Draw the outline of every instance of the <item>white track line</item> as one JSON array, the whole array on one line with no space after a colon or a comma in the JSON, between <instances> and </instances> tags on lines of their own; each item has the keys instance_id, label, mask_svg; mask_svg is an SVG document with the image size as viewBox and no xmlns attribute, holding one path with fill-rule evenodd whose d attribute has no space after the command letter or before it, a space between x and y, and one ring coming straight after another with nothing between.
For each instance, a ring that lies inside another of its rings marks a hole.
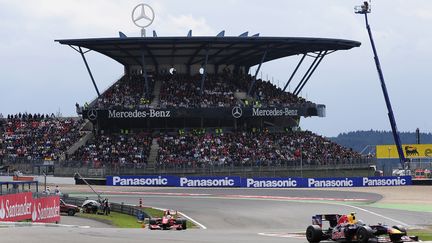
<instances>
[{"instance_id":1,"label":"white track line","mask_svg":"<svg viewBox=\"0 0 432 243\"><path fill-rule=\"evenodd\" d=\"M272 201L287 202L285 201L294 202L299 202L296 200L279 199L265 198L252 198L248 197L244 198L240 197L223 197L211 196L213 197L205 196L190 196L186 198L203 199L215 199L236 200L257 200L268 201ZM335 205L340 205L349 207L363 211L368 213L385 219L390 220L396 223L404 226L408 226L409 224L403 222L371 211L366 209L351 205L342 203L334 203L326 201L322 201L318 200L317 201L313 201L307 202L305 203L321 203ZM167 196L151 195L149 197L158 198L173 197L171 196ZM198 225L200 225L201 224L192 219L191 218L191 222L192 221ZM204 229L205 225L204 227L201 227ZM181 197L184 198L186 197Z\"/></svg>"},{"instance_id":2,"label":"white track line","mask_svg":"<svg viewBox=\"0 0 432 243\"><path fill-rule=\"evenodd\" d=\"M351 205L343 204L342 205L349 207L366 212L373 215L384 218L385 219L390 220L397 223L402 225L404 226L408 226L408 224L398 220L385 216L381 214L376 213L366 209ZM337 204L340 205L342 204ZM330 204L332 204L331 202Z\"/></svg>"},{"instance_id":3,"label":"white track line","mask_svg":"<svg viewBox=\"0 0 432 243\"><path fill-rule=\"evenodd\" d=\"M234 197L229 197L234 195L226 195L222 197L218 196L189 196L186 198L191 198L212 199L217 199L240 200L257 200L280 201L287 201L296 202L296 200L290 200L287 198L273 197L275 198L269 197ZM317 200L315 201L310 201L310 203L322 203L334 205L341 205L349 207L366 212L373 215L389 220L390 220L396 223L404 226L408 226L408 224L403 222L374 212L363 208L347 204L341 203L334 203L326 201ZM206 227L195 220L184 214L180 212L182 214L187 218L193 222L198 225L203 229L207 229ZM161 195L148 195L151 197L172 197L172 196ZM174 196L174 197L178 197L185 198L187 197L184 196ZM163 210L165 209L156 208L155 209ZM309 200L304 200L307 201Z\"/></svg>"},{"instance_id":4,"label":"white track line","mask_svg":"<svg viewBox=\"0 0 432 243\"><path fill-rule=\"evenodd\" d=\"M368 213L385 219L390 220L398 224L405 226L409 226L409 224L403 222L374 212L363 208L347 204L341 203L336 203L321 201L312 201L306 203L321 203L335 205L340 205L350 207L358 210L363 211ZM187 197L189 198L193 198L218 199L239 200L256 200L275 201L288 201L297 202L294 200L272 199L270 198L241 198L221 197L202 197L198 196L200 197ZM203 228L201 224L192 219L189 219L192 221L204 229L205 229L205 225ZM159 197L157 196L152 196L155 197ZM163 196L158 196L161 197L165 197ZM159 208L154 208L157 209ZM162 210L164 209L159 209Z\"/></svg>"},{"instance_id":5,"label":"white track line","mask_svg":"<svg viewBox=\"0 0 432 243\"><path fill-rule=\"evenodd\" d=\"M275 237L286 238L306 239L305 235L296 234L292 233L280 233L274 232L276 233L258 233L258 235L265 236Z\"/></svg>"},{"instance_id":6,"label":"white track line","mask_svg":"<svg viewBox=\"0 0 432 243\"><path fill-rule=\"evenodd\" d=\"M207 227L197 221L185 214L181 212L178 212L181 214L186 218L188 219L203 229L207 229Z\"/></svg>"}]
</instances>

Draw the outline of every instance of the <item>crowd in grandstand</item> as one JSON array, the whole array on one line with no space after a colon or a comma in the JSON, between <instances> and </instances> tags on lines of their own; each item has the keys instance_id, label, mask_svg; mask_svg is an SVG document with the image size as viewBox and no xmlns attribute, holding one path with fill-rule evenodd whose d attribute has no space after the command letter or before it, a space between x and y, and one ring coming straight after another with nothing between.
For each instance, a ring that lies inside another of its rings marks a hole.
<instances>
[{"instance_id":1,"label":"crowd in grandstand","mask_svg":"<svg viewBox=\"0 0 432 243\"><path fill-rule=\"evenodd\" d=\"M344 161L360 158L359 154L310 132L262 132L234 132L197 134L192 132L173 135L161 135L156 137L159 146L156 162L157 167L174 167L178 166L197 167L215 166L274 165L280 164L295 165L300 159L306 164L322 165L330 161ZM156 82L160 82L159 107L183 107L187 108L210 107L232 107L241 103L245 105L273 106L280 105L300 105L310 103L304 99L284 91L267 81L257 80L249 98L240 101L235 96L235 92L246 92L252 81L252 76L233 76L225 72L218 75L207 75L203 90L201 90L201 75L191 76L178 74L153 76L149 77L149 92L144 95L146 89L144 79L141 75L125 75L92 104L99 108L114 108L131 109L149 107ZM80 119L62 119L52 115L19 113L1 120L0 137L0 161L3 157L14 158L23 158L31 160L60 160L70 146L80 139L80 127L84 121ZM64 159L78 162L85 166L97 167L106 166L129 166L142 167L147 164L153 137L147 133L129 134L106 134L102 133ZM246 100L255 101L250 103Z\"/></svg>"},{"instance_id":2,"label":"crowd in grandstand","mask_svg":"<svg viewBox=\"0 0 432 243\"><path fill-rule=\"evenodd\" d=\"M146 87L144 78L140 75L128 75L124 76L106 91L102 96L97 99L97 108L121 108L128 109L141 108L145 108L149 106L152 98L152 94L154 86L153 78L149 77L148 80L148 93L149 94L145 95Z\"/></svg>"},{"instance_id":3,"label":"crowd in grandstand","mask_svg":"<svg viewBox=\"0 0 432 243\"><path fill-rule=\"evenodd\" d=\"M4 158L5 154L3 147L3 142L4 126L4 122L6 121L4 121L2 113L0 113L1 114L0 121L0 163L2 163Z\"/></svg>"},{"instance_id":4,"label":"crowd in grandstand","mask_svg":"<svg viewBox=\"0 0 432 243\"><path fill-rule=\"evenodd\" d=\"M360 154L349 149L347 149L322 137L309 132L291 132L287 133L283 132L276 133L260 132L230 132L222 134L216 134L193 135L192 133L178 136L168 135L164 135L159 138L159 150L157 162L159 167L172 167L181 166L195 167L218 166L267 165L285 164L294 165L301 159L306 164L321 165L331 161L338 161L343 162L351 159L360 158Z\"/></svg>"},{"instance_id":5,"label":"crowd in grandstand","mask_svg":"<svg viewBox=\"0 0 432 243\"><path fill-rule=\"evenodd\" d=\"M156 82L161 82L161 86L159 100L159 106L163 108L170 107L184 107L188 108L205 107L233 107L241 102L233 95L237 92L247 92L252 81L252 77L248 75L236 76L226 73L216 75L206 75L203 90L201 90L201 75L196 75L192 76L180 74L174 74L149 76L149 94L152 94L154 86ZM123 77L104 93L101 97L97 99L97 107L102 108L107 108L120 107L128 109L141 108L149 107L152 100L153 96L149 95L145 95L145 83L144 78L140 75L127 75ZM257 79L251 93L244 105L253 104L258 104L262 106L295 105L302 105L310 102L289 92L285 92L280 88L270 82Z\"/></svg>"},{"instance_id":6,"label":"crowd in grandstand","mask_svg":"<svg viewBox=\"0 0 432 243\"><path fill-rule=\"evenodd\" d=\"M193 167L228 166L293 165L298 165L300 158L304 165L323 165L329 162L344 163L353 159L361 158L360 154L307 131L299 132L262 132L243 132L205 133L198 134L191 132L174 135L166 135L155 136L159 147L155 163L157 167ZM9 116L3 122L0 142L0 159L6 156L10 159L22 158L28 160L60 160L62 156L72 144L79 140L80 135L79 130L82 120L61 118L42 115L26 115ZM64 159L74 161L74 165L94 167L111 166L128 166L132 165L139 168L147 165L153 136L144 133L136 134L121 134L99 135L83 146L78 149L75 153Z\"/></svg>"},{"instance_id":7,"label":"crowd in grandstand","mask_svg":"<svg viewBox=\"0 0 432 243\"><path fill-rule=\"evenodd\" d=\"M304 164L319 165L337 161L343 163L352 159L360 158L360 154L307 131L297 132L228 132L222 133L198 133L191 132L174 135L165 134L156 137L159 147L155 166L162 167L188 167L262 165L276 165L280 164L295 165L301 159ZM84 120L78 119L57 118L53 115L27 114L17 114L15 115L8 115L7 119L2 119L3 124L0 130L0 159L6 156L10 159L22 158L29 160L60 160L70 146L80 139L79 129ZM79 161L80 165L95 167L108 166L126 166L131 164L135 167L142 167L147 164L153 137L149 134L143 133L136 134L121 134L99 135L79 149L65 160Z\"/></svg>"},{"instance_id":8,"label":"crowd in grandstand","mask_svg":"<svg viewBox=\"0 0 432 243\"><path fill-rule=\"evenodd\" d=\"M282 105L301 105L313 102L307 101L301 97L295 95L289 92L285 92L280 88L268 81L257 79L252 90L250 94L254 100L258 101L258 104L265 106L270 106L270 107ZM248 90L250 85L253 81L253 77L249 75L248 76L238 77L232 81L241 89L244 90Z\"/></svg>"},{"instance_id":9,"label":"crowd in grandstand","mask_svg":"<svg viewBox=\"0 0 432 243\"><path fill-rule=\"evenodd\" d=\"M0 154L3 157L7 156L10 159L44 160L59 160L62 155L68 148L80 138L79 129L83 122L83 119L62 118L58 118L52 115L19 113L14 115L8 115L6 120L3 121L3 132L1 133Z\"/></svg>"},{"instance_id":10,"label":"crowd in grandstand","mask_svg":"<svg viewBox=\"0 0 432 243\"><path fill-rule=\"evenodd\" d=\"M256 99L260 100L264 104L271 106L283 105L287 104L294 105L299 105L307 103L312 103L305 100L304 98L296 96L289 92L285 92L280 88L273 84L269 81L261 81L256 83L255 94Z\"/></svg>"},{"instance_id":11,"label":"crowd in grandstand","mask_svg":"<svg viewBox=\"0 0 432 243\"><path fill-rule=\"evenodd\" d=\"M105 166L121 167L122 166L132 166L138 168L145 166L147 164L152 138L148 134L142 133L137 134L103 135L97 136L90 142L78 149L73 155L68 158L68 160L75 161L74 165L77 161L82 166L87 166L97 168Z\"/></svg>"},{"instance_id":12,"label":"crowd in grandstand","mask_svg":"<svg viewBox=\"0 0 432 243\"><path fill-rule=\"evenodd\" d=\"M238 103L234 96L234 92L238 91L232 83L231 83L222 76L214 75L207 75L202 92L201 91L201 76L196 75L192 77L185 75L169 75L164 77L160 95L160 99L161 107L185 107L189 108L202 107L233 107Z\"/></svg>"}]
</instances>

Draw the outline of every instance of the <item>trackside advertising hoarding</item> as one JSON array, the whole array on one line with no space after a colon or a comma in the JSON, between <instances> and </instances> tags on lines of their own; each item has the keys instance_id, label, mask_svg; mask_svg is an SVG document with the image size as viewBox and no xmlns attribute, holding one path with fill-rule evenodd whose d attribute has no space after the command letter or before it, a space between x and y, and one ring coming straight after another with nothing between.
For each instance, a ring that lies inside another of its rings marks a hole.
<instances>
[{"instance_id":1,"label":"trackside advertising hoarding","mask_svg":"<svg viewBox=\"0 0 432 243\"><path fill-rule=\"evenodd\" d=\"M178 186L178 182L179 178L175 176L108 176L107 178L106 185L121 186Z\"/></svg>"},{"instance_id":2,"label":"trackside advertising hoarding","mask_svg":"<svg viewBox=\"0 0 432 243\"><path fill-rule=\"evenodd\" d=\"M188 177L166 176L108 176L106 183L107 185L118 186L159 186L182 187L240 187L241 183L241 177Z\"/></svg>"},{"instance_id":3,"label":"trackside advertising hoarding","mask_svg":"<svg viewBox=\"0 0 432 243\"><path fill-rule=\"evenodd\" d=\"M38 198L33 200L32 221L33 222L45 222L43 223L59 222L60 220L60 200L59 196L49 196L51 197Z\"/></svg>"},{"instance_id":4,"label":"trackside advertising hoarding","mask_svg":"<svg viewBox=\"0 0 432 243\"><path fill-rule=\"evenodd\" d=\"M183 187L231 187L254 188L320 188L343 187L360 187L383 186L399 186L412 185L412 181L410 176L374 177L354 177L332 178L298 178L294 177L284 178L243 178L234 176L222 177L188 177L166 176L108 176L106 184L112 186L160 186Z\"/></svg>"},{"instance_id":5,"label":"trackside advertising hoarding","mask_svg":"<svg viewBox=\"0 0 432 243\"><path fill-rule=\"evenodd\" d=\"M32 207L33 200L31 191L30 192L22 193L0 196L0 221L19 221L29 219L31 219Z\"/></svg>"},{"instance_id":6,"label":"trackside advertising hoarding","mask_svg":"<svg viewBox=\"0 0 432 243\"><path fill-rule=\"evenodd\" d=\"M403 144L402 146L404 154L406 158L431 158L432 156L432 144ZM398 152L396 146L394 145L377 145L376 148L376 158L381 159L390 159L399 158Z\"/></svg>"},{"instance_id":7,"label":"trackside advertising hoarding","mask_svg":"<svg viewBox=\"0 0 432 243\"><path fill-rule=\"evenodd\" d=\"M60 221L60 200L59 196L52 196L41 198L32 198L32 192L28 192L24 193L12 194L0 196L0 221L8 221L13 222L25 220L32 220L32 222L42 222L51 223Z\"/></svg>"}]
</instances>

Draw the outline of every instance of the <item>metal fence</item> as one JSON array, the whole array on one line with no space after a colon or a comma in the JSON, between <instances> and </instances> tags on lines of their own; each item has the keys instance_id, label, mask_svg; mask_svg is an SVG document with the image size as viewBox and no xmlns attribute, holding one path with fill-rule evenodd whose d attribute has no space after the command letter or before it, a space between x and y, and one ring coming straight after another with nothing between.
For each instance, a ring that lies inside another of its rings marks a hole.
<instances>
[{"instance_id":1,"label":"metal fence","mask_svg":"<svg viewBox=\"0 0 432 243\"><path fill-rule=\"evenodd\" d=\"M412 170L421 169L425 169L432 170L432 159L417 159L415 160L410 162L409 165L410 169Z\"/></svg>"},{"instance_id":2,"label":"metal fence","mask_svg":"<svg viewBox=\"0 0 432 243\"><path fill-rule=\"evenodd\" d=\"M0 182L0 195L14 194L26 192L38 193L38 181L17 181L9 182L5 181L7 182Z\"/></svg>"},{"instance_id":3,"label":"metal fence","mask_svg":"<svg viewBox=\"0 0 432 243\"><path fill-rule=\"evenodd\" d=\"M245 177L252 176L260 177L264 176L275 177L284 177L289 176L294 177L321 176L363 176L370 175L369 166L376 164L376 160L372 158L366 158L362 159L336 160L328 160L324 162L308 161L294 160L296 161L280 160L253 162L249 161L243 162L238 162L229 164L208 162L206 163L191 163L174 165L170 164L157 164L153 165L141 164L124 164L106 165L98 163L85 163L81 161L58 161L54 162L15 160L9 164L16 168L21 168L21 171L36 174L52 174L56 176L73 176L77 172L86 177L100 178L109 175L149 175L151 174L164 175L170 174L175 175L218 176L241 176ZM43 170L48 170L49 173Z\"/></svg>"}]
</instances>

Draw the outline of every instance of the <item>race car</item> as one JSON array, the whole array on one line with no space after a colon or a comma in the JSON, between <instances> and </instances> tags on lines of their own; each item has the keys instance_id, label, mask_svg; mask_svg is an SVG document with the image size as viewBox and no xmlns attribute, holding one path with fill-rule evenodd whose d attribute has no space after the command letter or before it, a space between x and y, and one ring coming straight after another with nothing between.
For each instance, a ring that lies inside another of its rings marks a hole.
<instances>
[{"instance_id":1,"label":"race car","mask_svg":"<svg viewBox=\"0 0 432 243\"><path fill-rule=\"evenodd\" d=\"M179 217L177 211L175 211L165 210L162 218L151 218L149 221L149 229L152 230L169 230L173 229L178 230L186 230L187 228L187 220Z\"/></svg>"},{"instance_id":2,"label":"race car","mask_svg":"<svg viewBox=\"0 0 432 243\"><path fill-rule=\"evenodd\" d=\"M96 214L101 206L101 205L98 201L94 200L85 200L82 205L81 208L82 208L84 213L91 213Z\"/></svg>"},{"instance_id":3,"label":"race car","mask_svg":"<svg viewBox=\"0 0 432 243\"><path fill-rule=\"evenodd\" d=\"M403 242L418 241L418 236L407 236L406 228L402 226L389 226L384 224L368 225L364 224L361 220L356 221L354 212L348 215L332 214L319 214L312 216L312 225L309 225L306 230L306 237L309 243L317 243L323 240L329 240L345 242L357 242L361 243L378 242L391 242L398 243ZM329 225L329 229L323 229L323 221L328 221Z\"/></svg>"}]
</instances>

